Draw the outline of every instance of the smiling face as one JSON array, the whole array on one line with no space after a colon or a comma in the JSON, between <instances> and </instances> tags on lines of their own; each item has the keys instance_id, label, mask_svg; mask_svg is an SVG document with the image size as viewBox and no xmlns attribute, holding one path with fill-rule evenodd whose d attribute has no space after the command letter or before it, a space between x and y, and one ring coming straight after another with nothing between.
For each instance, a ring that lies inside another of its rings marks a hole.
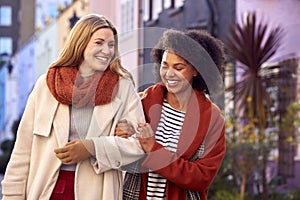
<instances>
[{"instance_id":1,"label":"smiling face","mask_svg":"<svg viewBox=\"0 0 300 200\"><path fill-rule=\"evenodd\" d=\"M177 97L183 97L187 94L190 93L193 77L197 75L197 72L195 68L181 57L175 54L174 52L170 51L164 51L164 52L161 63L160 74L162 81L166 87L169 93L175 94Z\"/></svg>"},{"instance_id":2,"label":"smiling face","mask_svg":"<svg viewBox=\"0 0 300 200\"><path fill-rule=\"evenodd\" d=\"M110 28L102 28L93 33L93 34L86 47L84 51L84 59L80 66L79 65L79 70L81 74L91 74L95 72L96 71L101 71L101 72L105 71L109 64L115 53L115 44L113 32Z\"/></svg>"}]
</instances>

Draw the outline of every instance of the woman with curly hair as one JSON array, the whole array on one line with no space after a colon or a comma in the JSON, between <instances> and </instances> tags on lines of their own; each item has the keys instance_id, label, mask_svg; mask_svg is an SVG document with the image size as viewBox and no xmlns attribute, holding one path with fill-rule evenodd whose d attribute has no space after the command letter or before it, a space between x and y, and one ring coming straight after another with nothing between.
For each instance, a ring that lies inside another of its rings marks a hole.
<instances>
[{"instance_id":1,"label":"woman with curly hair","mask_svg":"<svg viewBox=\"0 0 300 200\"><path fill-rule=\"evenodd\" d=\"M126 173L123 194L123 199L128 200L162 199L171 200L183 200L187 199L198 200L206 200L208 190L221 165L226 150L224 117L217 105L212 102L211 95L215 98L221 97L223 92L222 66L224 61L223 43L205 31L190 30L183 32L175 30L167 30L151 53L155 62L159 67L161 82L150 87L140 94L147 123L139 123L137 137L146 154L144 158L126 167ZM117 126L116 134L122 137L126 137L132 133L120 130L125 125L121 123Z\"/></svg>"}]
</instances>

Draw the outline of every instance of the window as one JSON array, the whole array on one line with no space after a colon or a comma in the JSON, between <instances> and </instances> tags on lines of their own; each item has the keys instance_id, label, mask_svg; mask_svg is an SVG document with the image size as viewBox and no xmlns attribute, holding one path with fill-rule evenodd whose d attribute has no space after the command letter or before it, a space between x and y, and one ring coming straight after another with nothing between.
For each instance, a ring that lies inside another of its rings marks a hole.
<instances>
[{"instance_id":1,"label":"window","mask_svg":"<svg viewBox=\"0 0 300 200\"><path fill-rule=\"evenodd\" d=\"M59 15L58 8L58 3L54 2L52 2L48 4L48 11L50 18L54 19Z\"/></svg>"},{"instance_id":2,"label":"window","mask_svg":"<svg viewBox=\"0 0 300 200\"><path fill-rule=\"evenodd\" d=\"M175 5L175 8L178 8L184 5L184 1L186 0L175 0L174 4L175 3L174 7Z\"/></svg>"},{"instance_id":3,"label":"window","mask_svg":"<svg viewBox=\"0 0 300 200\"><path fill-rule=\"evenodd\" d=\"M12 55L12 38L8 37L0 37L0 54L5 53L9 54L7 55Z\"/></svg>"},{"instance_id":4,"label":"window","mask_svg":"<svg viewBox=\"0 0 300 200\"><path fill-rule=\"evenodd\" d=\"M122 13L122 32L125 33L133 30L134 26L134 2L131 0L123 0L121 5Z\"/></svg>"},{"instance_id":5,"label":"window","mask_svg":"<svg viewBox=\"0 0 300 200\"><path fill-rule=\"evenodd\" d=\"M160 0L151 0L152 2L152 8L149 9L151 9L150 13L152 10L151 17L152 15L152 19L149 20L155 20L159 18L159 15L163 9L162 5L163 6L164 6Z\"/></svg>"},{"instance_id":6,"label":"window","mask_svg":"<svg viewBox=\"0 0 300 200\"><path fill-rule=\"evenodd\" d=\"M159 15L163 10L173 8L171 9L178 8L184 5L184 1L186 0L144 0L142 6L143 4L143 13L144 11L143 20L145 21L149 21L156 20L159 16Z\"/></svg>"},{"instance_id":7,"label":"window","mask_svg":"<svg viewBox=\"0 0 300 200\"><path fill-rule=\"evenodd\" d=\"M12 8L9 6L0 6L0 25L5 26L10 26L12 23Z\"/></svg>"},{"instance_id":8,"label":"window","mask_svg":"<svg viewBox=\"0 0 300 200\"><path fill-rule=\"evenodd\" d=\"M143 14L144 12L143 20L146 21L150 20L150 15L149 17L150 13L150 4L149 0L145 0L141 2L143 2Z\"/></svg>"},{"instance_id":9,"label":"window","mask_svg":"<svg viewBox=\"0 0 300 200\"><path fill-rule=\"evenodd\" d=\"M167 9L171 7L172 3L172 1L170 0L164 0L164 6L163 4L164 9Z\"/></svg>"}]
</instances>

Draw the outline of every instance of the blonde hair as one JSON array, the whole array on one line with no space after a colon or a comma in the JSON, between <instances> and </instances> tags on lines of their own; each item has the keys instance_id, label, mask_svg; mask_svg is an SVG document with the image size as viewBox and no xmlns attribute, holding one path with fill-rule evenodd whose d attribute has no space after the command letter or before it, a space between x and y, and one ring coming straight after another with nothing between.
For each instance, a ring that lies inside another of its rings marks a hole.
<instances>
[{"instance_id":1,"label":"blonde hair","mask_svg":"<svg viewBox=\"0 0 300 200\"><path fill-rule=\"evenodd\" d=\"M57 60L50 65L50 67L69 66L78 66L82 63L84 58L83 55L85 49L93 34L98 30L102 28L108 28L112 30L114 35L115 45L115 53L109 66L110 70L115 73L122 77L127 78L133 81L132 75L122 66L119 54L118 43L118 34L116 29L111 22L102 15L96 14L88 14L77 21L75 25L72 29L62 50L59 54Z\"/></svg>"}]
</instances>

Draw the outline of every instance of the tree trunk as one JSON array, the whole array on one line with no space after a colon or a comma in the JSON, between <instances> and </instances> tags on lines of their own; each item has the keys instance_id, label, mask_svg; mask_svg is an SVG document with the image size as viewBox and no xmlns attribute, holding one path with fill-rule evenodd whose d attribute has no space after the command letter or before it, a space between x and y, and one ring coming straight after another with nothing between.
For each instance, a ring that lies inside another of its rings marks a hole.
<instances>
[{"instance_id":1,"label":"tree trunk","mask_svg":"<svg viewBox=\"0 0 300 200\"><path fill-rule=\"evenodd\" d=\"M262 165L263 163L262 174L262 184L263 188L262 195L262 200L268 200L268 187L267 180L266 176L267 176L266 172L267 164L268 157L268 153L264 151L263 156L263 161Z\"/></svg>"},{"instance_id":2,"label":"tree trunk","mask_svg":"<svg viewBox=\"0 0 300 200\"><path fill-rule=\"evenodd\" d=\"M240 200L244 200L245 188L247 180L247 177L244 173L242 176L242 179L240 187Z\"/></svg>"}]
</instances>

